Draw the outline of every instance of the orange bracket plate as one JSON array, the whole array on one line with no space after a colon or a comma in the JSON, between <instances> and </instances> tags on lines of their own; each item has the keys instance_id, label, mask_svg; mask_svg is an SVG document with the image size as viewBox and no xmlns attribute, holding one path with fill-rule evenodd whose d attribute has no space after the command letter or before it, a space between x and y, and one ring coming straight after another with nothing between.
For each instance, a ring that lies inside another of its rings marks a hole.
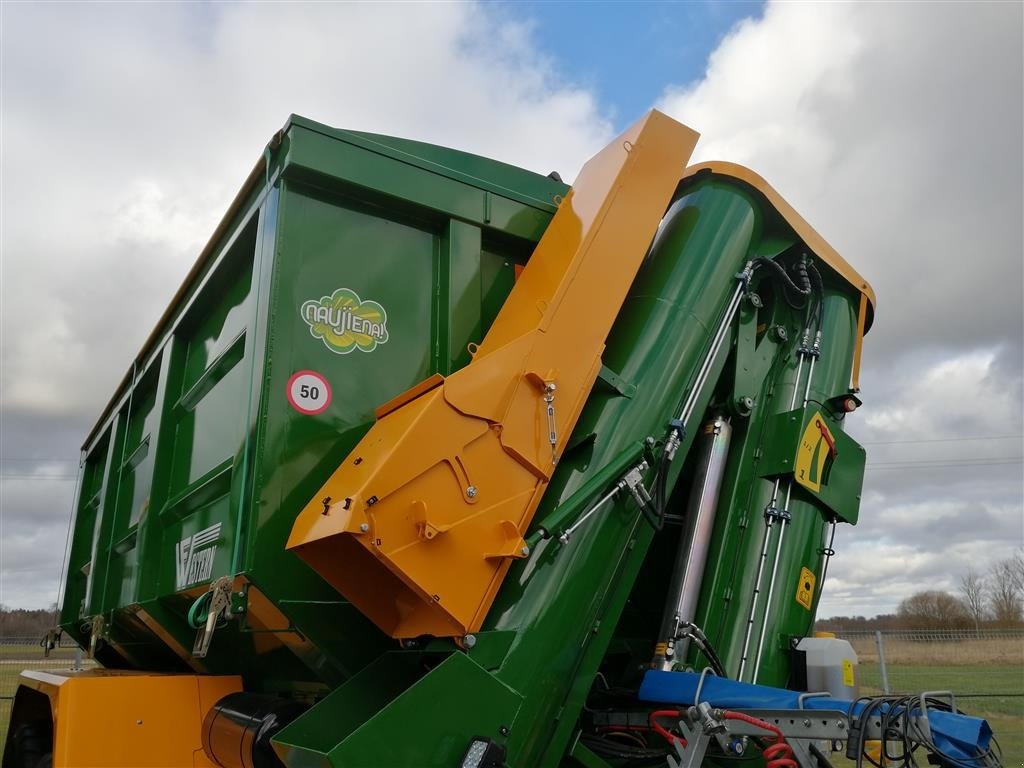
<instances>
[{"instance_id":1,"label":"orange bracket plate","mask_svg":"<svg viewBox=\"0 0 1024 768\"><path fill-rule=\"evenodd\" d=\"M64 671L58 672L28 671L22 673L20 684L49 696L54 723L53 768L164 768L175 765L184 768L214 768L202 748L202 725L205 715L221 697L243 689L238 676L210 676L97 669L78 672Z\"/></svg>"},{"instance_id":2,"label":"orange bracket plate","mask_svg":"<svg viewBox=\"0 0 1024 768\"><path fill-rule=\"evenodd\" d=\"M529 554L523 537L599 371L605 341L695 145L699 134L653 110L590 160L563 201L470 364L443 380L396 399L298 516L287 545L391 637L461 636L478 630L512 560Z\"/></svg>"}]
</instances>

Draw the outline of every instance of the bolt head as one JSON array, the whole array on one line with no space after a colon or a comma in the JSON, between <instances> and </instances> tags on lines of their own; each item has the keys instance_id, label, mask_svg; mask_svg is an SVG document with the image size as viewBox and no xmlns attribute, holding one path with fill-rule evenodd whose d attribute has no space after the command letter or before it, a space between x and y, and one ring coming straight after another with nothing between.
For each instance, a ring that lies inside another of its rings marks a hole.
<instances>
[{"instance_id":1,"label":"bolt head","mask_svg":"<svg viewBox=\"0 0 1024 768\"><path fill-rule=\"evenodd\" d=\"M368 532L370 526L366 523L364 523L360 525L360 531L366 533L364 532Z\"/></svg>"},{"instance_id":2,"label":"bolt head","mask_svg":"<svg viewBox=\"0 0 1024 768\"><path fill-rule=\"evenodd\" d=\"M463 643L466 648L470 649L474 647L477 641L475 636L472 634L467 634L463 639Z\"/></svg>"},{"instance_id":3,"label":"bolt head","mask_svg":"<svg viewBox=\"0 0 1024 768\"><path fill-rule=\"evenodd\" d=\"M521 550L521 554L524 556L528 556L530 554L530 550L529 546L523 546Z\"/></svg>"},{"instance_id":4,"label":"bolt head","mask_svg":"<svg viewBox=\"0 0 1024 768\"><path fill-rule=\"evenodd\" d=\"M467 497L471 498L475 498L477 494L477 487L471 485L471 486L467 487L466 492Z\"/></svg>"}]
</instances>

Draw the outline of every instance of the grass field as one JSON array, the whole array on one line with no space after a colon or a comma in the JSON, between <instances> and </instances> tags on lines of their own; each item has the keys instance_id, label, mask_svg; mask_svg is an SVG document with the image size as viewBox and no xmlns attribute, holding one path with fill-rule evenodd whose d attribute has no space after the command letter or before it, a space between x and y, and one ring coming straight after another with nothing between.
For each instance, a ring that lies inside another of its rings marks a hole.
<instances>
[{"instance_id":1,"label":"grass field","mask_svg":"<svg viewBox=\"0 0 1024 768\"><path fill-rule=\"evenodd\" d=\"M884 651L887 665L895 667L912 667L956 665L1014 665L1024 671L1024 643L1020 638L973 639L951 642L940 642L889 638L884 639ZM879 660L878 649L873 638L859 637L849 640L862 664L877 664Z\"/></svg>"},{"instance_id":2,"label":"grass field","mask_svg":"<svg viewBox=\"0 0 1024 768\"><path fill-rule=\"evenodd\" d=\"M993 665L937 665L889 666L890 689L895 693L917 693L940 690L952 690L957 696L957 707L968 714L987 719L1002 750L1005 766L1024 767L1024 666L1011 664ZM877 664L867 663L860 666L862 695L881 694L880 670Z\"/></svg>"},{"instance_id":3,"label":"grass field","mask_svg":"<svg viewBox=\"0 0 1024 768\"><path fill-rule=\"evenodd\" d=\"M987 719L1003 752L1005 767L1024 768L1024 643L1019 639L974 639L957 642L931 642L886 638L884 648L890 690L895 693L908 694L950 689L957 697L957 707L966 713ZM878 651L873 638L861 638L851 641L859 657L862 695L881 693L882 689Z\"/></svg>"},{"instance_id":4,"label":"grass field","mask_svg":"<svg viewBox=\"0 0 1024 768\"><path fill-rule=\"evenodd\" d=\"M76 649L67 647L54 649L48 658L43 657L42 648L36 644L18 644L6 645L0 644L0 750L6 739L7 726L13 697L17 688L20 672L24 669L53 670L70 668L74 663L76 656Z\"/></svg>"},{"instance_id":5,"label":"grass field","mask_svg":"<svg viewBox=\"0 0 1024 768\"><path fill-rule=\"evenodd\" d=\"M45 661L41 646L37 644L24 644L6 645L0 644L0 661L13 660ZM75 656L75 648L65 646L51 650L48 660L72 660Z\"/></svg>"}]
</instances>

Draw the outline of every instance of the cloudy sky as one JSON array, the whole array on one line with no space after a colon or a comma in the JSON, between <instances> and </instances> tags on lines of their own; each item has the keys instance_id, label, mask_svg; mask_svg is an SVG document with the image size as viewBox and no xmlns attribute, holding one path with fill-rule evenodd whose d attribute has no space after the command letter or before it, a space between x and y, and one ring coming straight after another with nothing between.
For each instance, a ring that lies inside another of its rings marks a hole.
<instances>
[{"instance_id":1,"label":"cloudy sky","mask_svg":"<svg viewBox=\"0 0 1024 768\"><path fill-rule=\"evenodd\" d=\"M890 612L907 593L933 587L953 589L967 567L982 568L1024 544L1022 513L1022 284L1022 143L1022 4L951 3L425 4L21 4L1 3L0 334L0 603L38 608L54 601L81 441L269 138L293 111L332 125L397 135L453 146L571 179L585 159L647 108L656 106L703 133L696 159L726 159L749 165L767 178L873 283L879 298L876 322L867 339L862 387L865 406L849 426L870 451L861 525L841 529L821 615Z\"/></svg>"}]
</instances>

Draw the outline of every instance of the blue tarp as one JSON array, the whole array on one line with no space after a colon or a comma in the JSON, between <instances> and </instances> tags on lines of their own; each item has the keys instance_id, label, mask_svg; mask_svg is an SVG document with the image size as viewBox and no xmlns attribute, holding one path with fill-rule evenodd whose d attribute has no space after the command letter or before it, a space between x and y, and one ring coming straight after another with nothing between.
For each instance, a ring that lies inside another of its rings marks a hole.
<instances>
[{"instance_id":1,"label":"blue tarp","mask_svg":"<svg viewBox=\"0 0 1024 768\"><path fill-rule=\"evenodd\" d=\"M928 709L928 720L935 746L950 759L948 764L976 768L980 765L979 756L988 753L992 732L985 719ZM708 675L701 690L701 701L718 708L749 709L798 709L800 693L788 690L739 682ZM697 673L651 670L646 673L639 691L639 699L648 702L693 705L700 677ZM826 697L804 699L804 709L841 711L854 716L859 714L865 704Z\"/></svg>"}]
</instances>

